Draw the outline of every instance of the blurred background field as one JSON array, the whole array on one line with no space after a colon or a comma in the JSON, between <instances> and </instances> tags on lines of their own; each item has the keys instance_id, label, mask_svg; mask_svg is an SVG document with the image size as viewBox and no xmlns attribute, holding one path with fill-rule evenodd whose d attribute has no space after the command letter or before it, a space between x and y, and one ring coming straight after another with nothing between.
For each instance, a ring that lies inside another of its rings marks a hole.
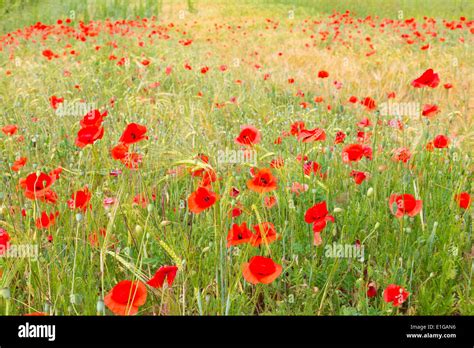
<instances>
[{"instance_id":1,"label":"blurred background field","mask_svg":"<svg viewBox=\"0 0 474 348\"><path fill-rule=\"evenodd\" d=\"M157 267L172 262L155 238L162 238L186 264L167 296L154 296L143 313L174 314L439 314L473 314L472 289L472 214L460 212L452 197L461 190L472 191L472 159L469 151L474 143L472 82L473 60L469 30L448 30L442 20L458 20L462 15L472 20L474 1L460 0L313 1L251 0L95 0L0 0L0 32L6 33L40 22L53 25L59 19L74 17L68 28L82 35L80 21L96 20L90 26L98 30L97 36L65 35L59 24L37 31L27 39L18 33L18 40L0 52L1 125L17 123L26 142L0 141L0 170L4 174L1 190L4 222L15 242L38 241L46 258L35 264L6 260L0 287L13 291L10 306L0 301L0 314L19 314L39 310L70 314L96 314L96 302L118 281L144 272L149 277ZM206 153L214 164L219 149L236 148L234 139L243 124L252 124L262 131L259 166L267 166L272 159L285 158L285 167L276 170L279 181L278 204L271 210L263 208L261 198L246 190L247 166L216 166L223 180L216 183L223 197L213 210L192 218L183 204L196 183L188 176L172 177L177 161L191 161L199 153ZM253 205L282 233L282 241L272 245L273 256L285 265L285 274L275 283L256 291L242 280L240 265L253 250L229 251L224 242L232 221L228 215L235 202L226 195L231 186L239 187L249 225L256 222ZM435 103L442 111L431 121L405 117L403 131L388 127L373 128L374 161L358 163L373 176L360 186L355 185L332 137L338 131L346 131L348 144L356 141L357 123L364 117L388 121L360 106L347 103L351 96L374 98L380 106L391 92L395 92L397 102ZM59 220L51 231L55 243L46 242L44 233L38 233L30 218L44 206L26 202L18 188L18 179L36 170L48 172L59 165L66 169L55 186L61 198ZM312 246L311 227L303 221L304 211L317 201L328 200L331 210L337 208L336 221L325 232L324 241L350 244L361 240L367 254L365 263L324 257L324 249ZM79 128L79 116L57 118L48 101L53 94L75 104L83 99L109 111L103 139L81 151L72 141ZM126 124L133 121L147 126L150 139L138 148L145 157L140 171L127 171L115 180L108 172L120 165L109 155ZM358 17L405 19L415 17L420 28L425 23L423 16L435 17L438 36L408 44L402 34L415 38L411 25L391 26L381 35L379 19L340 25L344 41L319 36L321 32L336 32L331 13L348 10ZM424 216L399 221L390 214L387 197L401 191L419 194L424 200ZM100 254L86 243L87 233L109 225L127 264L108 255L99 277ZM275 141L294 122L304 120L307 127L324 127L328 135L327 144L306 146L290 139L277 146ZM77 221L65 203L74 190L88 184L94 193L93 208ZM381 299L382 288L392 281L404 285L411 294L405 308L396 312ZM317 176L303 177L296 156L304 152L330 172L324 182ZM429 67L438 72L442 83L436 88L420 91L409 84ZM433 153L424 150L427 142L437 134L446 134L454 145ZM401 146L409 147L414 156L408 167L390 160L390 151ZM120 211L111 217L102 208L102 197L114 196L121 201ZM111 24L118 32L109 31L102 19L131 19L156 16L158 21ZM138 193L159 198L148 210L132 202ZM379 295L372 303L366 298L366 282L374 280L380 287ZM12 173L9 166L19 155L28 157L28 165L19 173ZM288 189L295 180L309 184L309 191L297 197ZM16 204L27 207L26 220L10 212L5 208ZM59 57L49 61L42 52L50 48ZM329 79L317 79L320 69L329 72ZM72 295L82 295L82 303L68 301ZM157 38L147 35L155 29L163 34ZM449 91L443 87L446 82L454 86ZM126 57L129 64L118 65Z\"/></svg>"},{"instance_id":2,"label":"blurred background field","mask_svg":"<svg viewBox=\"0 0 474 348\"><path fill-rule=\"evenodd\" d=\"M245 0L237 1L177 0L32 0L0 0L0 31L5 33L40 21L47 24L53 23L58 18L64 18L73 15L79 20L100 19L129 19L138 17L167 16L171 11L185 8L191 12L197 12L211 6L218 4L222 11L223 16L245 12L254 13L256 9L261 12L285 14L289 11L294 11L295 17L311 16L329 14L335 11L343 12L349 10L357 16L362 17L373 15L375 10L379 17L398 19L402 10L404 18L429 16L436 18L454 19L474 13L474 1L466 0L323 0Z\"/></svg>"}]
</instances>

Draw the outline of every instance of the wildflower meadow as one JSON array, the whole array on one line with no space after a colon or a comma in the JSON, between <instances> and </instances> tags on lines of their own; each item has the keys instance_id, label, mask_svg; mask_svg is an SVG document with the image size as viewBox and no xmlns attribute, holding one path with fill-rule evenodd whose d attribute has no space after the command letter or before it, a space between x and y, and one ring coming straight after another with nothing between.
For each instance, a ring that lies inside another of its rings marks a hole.
<instances>
[{"instance_id":1,"label":"wildflower meadow","mask_svg":"<svg viewBox=\"0 0 474 348\"><path fill-rule=\"evenodd\" d=\"M241 2L118 0L78 1L0 0L0 315L92 316L307 315L315 316L342 315L473 315L473 165L474 132L473 65L474 3L467 1L402 2L387 0L382 8L372 0L360 2L246 0Z\"/></svg>"}]
</instances>

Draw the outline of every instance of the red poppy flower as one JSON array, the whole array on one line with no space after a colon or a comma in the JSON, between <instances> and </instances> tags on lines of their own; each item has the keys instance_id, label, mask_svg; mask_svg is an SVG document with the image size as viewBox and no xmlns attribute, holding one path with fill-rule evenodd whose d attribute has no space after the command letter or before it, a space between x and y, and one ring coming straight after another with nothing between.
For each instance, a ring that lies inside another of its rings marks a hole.
<instances>
[{"instance_id":1,"label":"red poppy flower","mask_svg":"<svg viewBox=\"0 0 474 348\"><path fill-rule=\"evenodd\" d=\"M269 222L264 222L260 224L253 226L255 233L252 237L250 242L252 246L257 247L263 244L267 245L271 243L279 238L279 236L276 232L275 228L273 224Z\"/></svg>"},{"instance_id":2,"label":"red poppy flower","mask_svg":"<svg viewBox=\"0 0 474 348\"><path fill-rule=\"evenodd\" d=\"M422 115L429 118L432 117L438 113L439 113L439 109L438 106L429 104L425 105L423 107Z\"/></svg>"},{"instance_id":3,"label":"red poppy flower","mask_svg":"<svg viewBox=\"0 0 474 348\"><path fill-rule=\"evenodd\" d=\"M421 76L416 79L412 81L411 85L416 88L429 87L433 88L437 87L440 81L439 77L437 73L434 73L433 69L427 69Z\"/></svg>"},{"instance_id":4,"label":"red poppy flower","mask_svg":"<svg viewBox=\"0 0 474 348\"><path fill-rule=\"evenodd\" d=\"M364 157L366 157L370 159L372 158L372 149L368 146L364 146L360 144L350 144L345 147L342 151L342 155L343 161L347 163L350 162L356 162L363 158Z\"/></svg>"},{"instance_id":5,"label":"red poppy flower","mask_svg":"<svg viewBox=\"0 0 474 348\"><path fill-rule=\"evenodd\" d=\"M467 192L463 192L459 194L458 193L455 197L455 200L458 204L460 208L467 209L468 209L471 203L471 197L469 193Z\"/></svg>"},{"instance_id":6,"label":"red poppy flower","mask_svg":"<svg viewBox=\"0 0 474 348\"><path fill-rule=\"evenodd\" d=\"M64 98L59 98L54 95L50 97L50 103L52 107L52 108L56 110L58 107L58 105L64 102Z\"/></svg>"},{"instance_id":7,"label":"red poppy flower","mask_svg":"<svg viewBox=\"0 0 474 348\"><path fill-rule=\"evenodd\" d=\"M394 284L389 284L383 293L383 297L385 302L394 304L392 305L394 306L398 306L405 302L408 297L410 294L403 288L399 286Z\"/></svg>"},{"instance_id":8,"label":"red poppy flower","mask_svg":"<svg viewBox=\"0 0 474 348\"><path fill-rule=\"evenodd\" d=\"M118 283L104 298L104 304L116 315L136 315L139 307L145 304L147 296L146 286L140 281L133 282L129 280L125 280Z\"/></svg>"},{"instance_id":9,"label":"red poppy flower","mask_svg":"<svg viewBox=\"0 0 474 348\"><path fill-rule=\"evenodd\" d=\"M121 143L119 143L119 144L112 148L111 150L111 154L112 158L116 160L120 160L124 159L127 155L129 149L128 145Z\"/></svg>"},{"instance_id":10,"label":"red poppy flower","mask_svg":"<svg viewBox=\"0 0 474 348\"><path fill-rule=\"evenodd\" d=\"M321 169L321 167L317 162L313 161L308 161L303 164L303 166L304 174L309 176L312 173L318 173Z\"/></svg>"},{"instance_id":11,"label":"red poppy flower","mask_svg":"<svg viewBox=\"0 0 474 348\"><path fill-rule=\"evenodd\" d=\"M277 157L279 158L274 159L270 162L270 166L277 169L283 167L284 165L284 159L281 157Z\"/></svg>"},{"instance_id":12,"label":"red poppy flower","mask_svg":"<svg viewBox=\"0 0 474 348\"><path fill-rule=\"evenodd\" d=\"M367 110L371 111L376 109L376 105L375 100L370 97L365 97L361 102L362 105L366 107Z\"/></svg>"},{"instance_id":13,"label":"red poppy flower","mask_svg":"<svg viewBox=\"0 0 474 348\"><path fill-rule=\"evenodd\" d=\"M17 132L18 128L16 125L7 125L2 128L2 131L5 135L10 136L14 135Z\"/></svg>"},{"instance_id":14,"label":"red poppy flower","mask_svg":"<svg viewBox=\"0 0 474 348\"><path fill-rule=\"evenodd\" d=\"M8 233L4 229L0 227L0 256L4 254L8 249L10 245L9 240L10 242L10 237Z\"/></svg>"},{"instance_id":15,"label":"red poppy flower","mask_svg":"<svg viewBox=\"0 0 474 348\"><path fill-rule=\"evenodd\" d=\"M305 129L305 123L302 121L298 121L296 122L295 122L291 125L290 134L296 136L298 136L300 132L304 129Z\"/></svg>"},{"instance_id":16,"label":"red poppy flower","mask_svg":"<svg viewBox=\"0 0 474 348\"><path fill-rule=\"evenodd\" d=\"M404 163L407 163L411 157L411 153L409 149L402 147L393 150L393 155L392 159L395 161L400 161Z\"/></svg>"},{"instance_id":17,"label":"red poppy flower","mask_svg":"<svg viewBox=\"0 0 474 348\"><path fill-rule=\"evenodd\" d=\"M198 214L211 207L218 199L218 195L204 187L200 187L188 197L188 207L191 212Z\"/></svg>"},{"instance_id":18,"label":"red poppy flower","mask_svg":"<svg viewBox=\"0 0 474 348\"><path fill-rule=\"evenodd\" d=\"M136 123L131 123L129 124L128 124L119 141L127 145L133 144L148 138L146 135L147 130L146 126L140 125Z\"/></svg>"},{"instance_id":19,"label":"red poppy flower","mask_svg":"<svg viewBox=\"0 0 474 348\"><path fill-rule=\"evenodd\" d=\"M235 218L240 216L243 212L243 210L239 207L241 206L236 206L232 208L229 213L230 217Z\"/></svg>"},{"instance_id":20,"label":"red poppy flower","mask_svg":"<svg viewBox=\"0 0 474 348\"><path fill-rule=\"evenodd\" d=\"M71 198L67 202L69 208L72 209L79 209L83 211L84 212L90 207L89 203L92 196L87 187L85 187L81 190L79 190L74 193Z\"/></svg>"},{"instance_id":21,"label":"red poppy flower","mask_svg":"<svg viewBox=\"0 0 474 348\"><path fill-rule=\"evenodd\" d=\"M171 287L175 279L178 268L177 266L161 266L156 272L154 276L146 283L149 285L154 288L162 288L165 280L166 278L168 286Z\"/></svg>"},{"instance_id":22,"label":"red poppy flower","mask_svg":"<svg viewBox=\"0 0 474 348\"><path fill-rule=\"evenodd\" d=\"M313 231L318 232L323 230L326 225L326 222L329 221L333 222L335 221L333 216L328 215L327 205L325 201L316 204L312 207L307 210L305 214L305 223L313 223Z\"/></svg>"},{"instance_id":23,"label":"red poppy flower","mask_svg":"<svg viewBox=\"0 0 474 348\"><path fill-rule=\"evenodd\" d=\"M105 228L100 228L98 234L97 232L93 232L88 236L88 240L91 246L95 248L95 247L99 247L101 239L105 238L105 237L107 233Z\"/></svg>"},{"instance_id":24,"label":"red poppy flower","mask_svg":"<svg viewBox=\"0 0 474 348\"><path fill-rule=\"evenodd\" d=\"M200 186L209 188L210 184L217 181L218 179L216 172L212 169L210 168L206 168L203 173L202 176L201 183L200 181Z\"/></svg>"},{"instance_id":25,"label":"red poppy flower","mask_svg":"<svg viewBox=\"0 0 474 348\"><path fill-rule=\"evenodd\" d=\"M422 207L422 200L416 200L413 195L409 194L392 194L389 200L389 204L391 212L398 218L405 216L403 215L414 216L416 215L421 211Z\"/></svg>"},{"instance_id":26,"label":"red poppy flower","mask_svg":"<svg viewBox=\"0 0 474 348\"><path fill-rule=\"evenodd\" d=\"M247 243L250 242L250 241L253 236L252 232L247 228L246 222L244 222L239 226L240 225L234 223L228 233L227 238L227 247L234 246Z\"/></svg>"},{"instance_id":27,"label":"red poppy flower","mask_svg":"<svg viewBox=\"0 0 474 348\"><path fill-rule=\"evenodd\" d=\"M326 139L326 135L324 130L319 128L314 128L316 129L309 130L305 129L301 130L299 134L298 135L298 140L300 140L305 143L307 142L318 141L323 141Z\"/></svg>"},{"instance_id":28,"label":"red poppy flower","mask_svg":"<svg viewBox=\"0 0 474 348\"><path fill-rule=\"evenodd\" d=\"M377 289L374 283L372 282L368 284L367 295L367 297L371 298L376 296L377 294Z\"/></svg>"},{"instance_id":29,"label":"red poppy flower","mask_svg":"<svg viewBox=\"0 0 474 348\"><path fill-rule=\"evenodd\" d=\"M102 138L104 134L104 130L103 127L91 126L87 126L89 127L81 128L78 133L75 144L80 148L84 148L85 146L94 144L94 142Z\"/></svg>"},{"instance_id":30,"label":"red poppy flower","mask_svg":"<svg viewBox=\"0 0 474 348\"><path fill-rule=\"evenodd\" d=\"M58 58L59 56L59 55L54 53L52 50L48 49L42 51L42 55L48 59L49 60L53 59L54 58Z\"/></svg>"},{"instance_id":31,"label":"red poppy flower","mask_svg":"<svg viewBox=\"0 0 474 348\"><path fill-rule=\"evenodd\" d=\"M361 120L361 121L357 123L357 126L361 128L368 127L372 126L372 123L371 123L369 118L365 117Z\"/></svg>"},{"instance_id":32,"label":"red poppy flower","mask_svg":"<svg viewBox=\"0 0 474 348\"><path fill-rule=\"evenodd\" d=\"M41 217L37 218L36 221L36 225L38 229L47 229L55 224L55 220L59 213L57 210L55 213L51 213L48 215L44 210L41 214Z\"/></svg>"},{"instance_id":33,"label":"red poppy flower","mask_svg":"<svg viewBox=\"0 0 474 348\"><path fill-rule=\"evenodd\" d=\"M346 135L344 132L340 131L339 130L336 134L334 144L336 144L343 143L345 139Z\"/></svg>"},{"instance_id":34,"label":"red poppy flower","mask_svg":"<svg viewBox=\"0 0 474 348\"><path fill-rule=\"evenodd\" d=\"M101 114L99 110L91 110L86 114L80 122L81 129L82 128L89 127L91 126L100 127L103 121L103 120L107 115L107 111L102 112Z\"/></svg>"},{"instance_id":35,"label":"red poppy flower","mask_svg":"<svg viewBox=\"0 0 474 348\"><path fill-rule=\"evenodd\" d=\"M276 263L270 258L259 256L253 256L249 262L242 265L242 269L243 275L246 281L252 284L268 284L272 282L281 274L282 270L282 266Z\"/></svg>"},{"instance_id":36,"label":"red poppy flower","mask_svg":"<svg viewBox=\"0 0 474 348\"><path fill-rule=\"evenodd\" d=\"M433 143L434 147L437 148L447 148L449 144L449 138L443 135L438 135L434 138Z\"/></svg>"},{"instance_id":37,"label":"red poppy flower","mask_svg":"<svg viewBox=\"0 0 474 348\"><path fill-rule=\"evenodd\" d=\"M264 203L265 207L270 208L272 208L277 202L277 200L275 196L269 196L264 198Z\"/></svg>"},{"instance_id":38,"label":"red poppy flower","mask_svg":"<svg viewBox=\"0 0 474 348\"><path fill-rule=\"evenodd\" d=\"M142 155L134 152L130 153L126 153L124 157L120 161L128 168L133 170L137 170L139 166L139 165L142 161L143 157Z\"/></svg>"},{"instance_id":39,"label":"red poppy flower","mask_svg":"<svg viewBox=\"0 0 474 348\"><path fill-rule=\"evenodd\" d=\"M349 102L353 104L354 104L358 102L358 98L354 96L352 96L349 98Z\"/></svg>"},{"instance_id":40,"label":"red poppy flower","mask_svg":"<svg viewBox=\"0 0 474 348\"><path fill-rule=\"evenodd\" d=\"M232 187L229 194L230 194L230 196L235 198L236 197L240 194L240 190L235 187Z\"/></svg>"},{"instance_id":41,"label":"red poppy flower","mask_svg":"<svg viewBox=\"0 0 474 348\"><path fill-rule=\"evenodd\" d=\"M251 190L255 192L262 193L273 191L277 188L277 180L272 174L269 168L263 168L256 173L253 178L247 181L247 187Z\"/></svg>"},{"instance_id":42,"label":"red poppy flower","mask_svg":"<svg viewBox=\"0 0 474 348\"><path fill-rule=\"evenodd\" d=\"M259 143L261 139L261 135L258 129L253 126L249 125L246 125L241 127L241 131L239 135L235 138L235 142L238 144L243 145L254 145Z\"/></svg>"},{"instance_id":43,"label":"red poppy flower","mask_svg":"<svg viewBox=\"0 0 474 348\"><path fill-rule=\"evenodd\" d=\"M359 185L367 178L367 173L359 171L352 170L350 174L353 178L356 184Z\"/></svg>"},{"instance_id":44,"label":"red poppy flower","mask_svg":"<svg viewBox=\"0 0 474 348\"><path fill-rule=\"evenodd\" d=\"M322 70L318 72L318 78L325 78L329 77L329 73L326 71Z\"/></svg>"},{"instance_id":45,"label":"red poppy flower","mask_svg":"<svg viewBox=\"0 0 474 348\"><path fill-rule=\"evenodd\" d=\"M11 168L14 171L18 171L27 163L27 159L26 157L22 157L18 159L16 159Z\"/></svg>"},{"instance_id":46,"label":"red poppy flower","mask_svg":"<svg viewBox=\"0 0 474 348\"><path fill-rule=\"evenodd\" d=\"M32 200L45 197L50 192L50 189L55 180L56 180L57 176L51 175L42 172L38 175L35 173L30 174L24 179L20 179L20 186L24 189L24 193L25 197Z\"/></svg>"}]
</instances>

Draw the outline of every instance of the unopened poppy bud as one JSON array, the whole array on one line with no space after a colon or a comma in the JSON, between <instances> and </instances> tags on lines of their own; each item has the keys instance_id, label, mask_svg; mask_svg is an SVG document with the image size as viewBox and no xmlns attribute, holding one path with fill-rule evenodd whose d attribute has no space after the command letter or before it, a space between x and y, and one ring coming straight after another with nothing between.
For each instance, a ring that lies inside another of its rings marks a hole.
<instances>
[{"instance_id":1,"label":"unopened poppy bud","mask_svg":"<svg viewBox=\"0 0 474 348\"><path fill-rule=\"evenodd\" d=\"M207 252L210 248L208 245L206 248L205 246L202 250L202 254L203 253Z\"/></svg>"},{"instance_id":2,"label":"unopened poppy bud","mask_svg":"<svg viewBox=\"0 0 474 348\"><path fill-rule=\"evenodd\" d=\"M143 232L143 228L139 225L136 225L135 228L135 233L140 234Z\"/></svg>"},{"instance_id":3,"label":"unopened poppy bud","mask_svg":"<svg viewBox=\"0 0 474 348\"><path fill-rule=\"evenodd\" d=\"M79 222L83 219L83 215L81 213L77 213L76 216L76 221Z\"/></svg>"},{"instance_id":4,"label":"unopened poppy bud","mask_svg":"<svg viewBox=\"0 0 474 348\"><path fill-rule=\"evenodd\" d=\"M371 186L367 191L367 197L370 197L373 193L374 190Z\"/></svg>"},{"instance_id":5,"label":"unopened poppy bud","mask_svg":"<svg viewBox=\"0 0 474 348\"><path fill-rule=\"evenodd\" d=\"M377 222L374 227L374 230L376 230L380 227L380 223L378 222Z\"/></svg>"},{"instance_id":6,"label":"unopened poppy bud","mask_svg":"<svg viewBox=\"0 0 474 348\"><path fill-rule=\"evenodd\" d=\"M80 304L81 302L81 296L78 294L70 294L70 303L74 305L75 304Z\"/></svg>"},{"instance_id":7,"label":"unopened poppy bud","mask_svg":"<svg viewBox=\"0 0 474 348\"><path fill-rule=\"evenodd\" d=\"M4 214L6 209L7 208L3 205L1 206L0 207L0 214Z\"/></svg>"},{"instance_id":8,"label":"unopened poppy bud","mask_svg":"<svg viewBox=\"0 0 474 348\"><path fill-rule=\"evenodd\" d=\"M105 308L104 305L104 304L103 300L99 299L101 300L98 300L96 305L96 309L98 313L103 313Z\"/></svg>"},{"instance_id":9,"label":"unopened poppy bud","mask_svg":"<svg viewBox=\"0 0 474 348\"><path fill-rule=\"evenodd\" d=\"M432 271L429 276L431 278L433 278L435 275L434 271L433 273Z\"/></svg>"},{"instance_id":10,"label":"unopened poppy bud","mask_svg":"<svg viewBox=\"0 0 474 348\"><path fill-rule=\"evenodd\" d=\"M171 222L166 220L165 220L161 222L160 225L162 227L166 226L170 224L171 224Z\"/></svg>"},{"instance_id":11,"label":"unopened poppy bud","mask_svg":"<svg viewBox=\"0 0 474 348\"><path fill-rule=\"evenodd\" d=\"M334 209L334 213L338 213L343 211L343 209L338 207L337 207L335 208Z\"/></svg>"},{"instance_id":12,"label":"unopened poppy bud","mask_svg":"<svg viewBox=\"0 0 474 348\"><path fill-rule=\"evenodd\" d=\"M2 288L4 289L0 289L0 297L4 298L5 299L10 299L11 293L10 294L10 289L6 288Z\"/></svg>"},{"instance_id":13,"label":"unopened poppy bud","mask_svg":"<svg viewBox=\"0 0 474 348\"><path fill-rule=\"evenodd\" d=\"M147 209L148 213L151 213L152 212L154 207L153 204L148 204Z\"/></svg>"}]
</instances>

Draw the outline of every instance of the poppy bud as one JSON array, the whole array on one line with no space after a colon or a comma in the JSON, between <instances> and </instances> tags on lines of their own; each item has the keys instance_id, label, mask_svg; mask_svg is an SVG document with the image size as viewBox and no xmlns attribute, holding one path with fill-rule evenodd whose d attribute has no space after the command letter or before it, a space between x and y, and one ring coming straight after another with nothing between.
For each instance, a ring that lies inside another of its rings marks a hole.
<instances>
[{"instance_id":1,"label":"poppy bud","mask_svg":"<svg viewBox=\"0 0 474 348\"><path fill-rule=\"evenodd\" d=\"M82 301L82 297L78 294L70 294L70 303L74 305L75 303L76 305L81 303Z\"/></svg>"},{"instance_id":2,"label":"poppy bud","mask_svg":"<svg viewBox=\"0 0 474 348\"><path fill-rule=\"evenodd\" d=\"M160 225L162 227L166 226L170 224L171 224L171 222L166 220L165 220L161 222Z\"/></svg>"},{"instance_id":3,"label":"poppy bud","mask_svg":"<svg viewBox=\"0 0 474 348\"><path fill-rule=\"evenodd\" d=\"M0 289L0 297L1 297L8 300L8 298L9 300L11 296L10 289L8 288L2 288L4 289Z\"/></svg>"},{"instance_id":4,"label":"poppy bud","mask_svg":"<svg viewBox=\"0 0 474 348\"><path fill-rule=\"evenodd\" d=\"M96 307L97 313L103 313L105 308L104 309L104 304L103 300L99 299L97 302Z\"/></svg>"},{"instance_id":5,"label":"poppy bud","mask_svg":"<svg viewBox=\"0 0 474 348\"><path fill-rule=\"evenodd\" d=\"M83 215L81 213L77 213L76 216L76 221L79 222L83 219Z\"/></svg>"},{"instance_id":6,"label":"poppy bud","mask_svg":"<svg viewBox=\"0 0 474 348\"><path fill-rule=\"evenodd\" d=\"M371 186L367 191L367 197L370 197L373 193L374 190Z\"/></svg>"},{"instance_id":7,"label":"poppy bud","mask_svg":"<svg viewBox=\"0 0 474 348\"><path fill-rule=\"evenodd\" d=\"M378 222L377 222L374 227L374 230L376 230L380 227L380 223Z\"/></svg>"},{"instance_id":8,"label":"poppy bud","mask_svg":"<svg viewBox=\"0 0 474 348\"><path fill-rule=\"evenodd\" d=\"M151 213L152 212L154 207L153 204L148 204L147 209L148 213Z\"/></svg>"},{"instance_id":9,"label":"poppy bud","mask_svg":"<svg viewBox=\"0 0 474 348\"><path fill-rule=\"evenodd\" d=\"M337 207L335 208L334 208L333 212L336 213L342 212L344 210L341 208Z\"/></svg>"},{"instance_id":10,"label":"poppy bud","mask_svg":"<svg viewBox=\"0 0 474 348\"><path fill-rule=\"evenodd\" d=\"M0 207L0 215L4 214L4 213L6 209L7 208L3 205L1 206Z\"/></svg>"}]
</instances>

